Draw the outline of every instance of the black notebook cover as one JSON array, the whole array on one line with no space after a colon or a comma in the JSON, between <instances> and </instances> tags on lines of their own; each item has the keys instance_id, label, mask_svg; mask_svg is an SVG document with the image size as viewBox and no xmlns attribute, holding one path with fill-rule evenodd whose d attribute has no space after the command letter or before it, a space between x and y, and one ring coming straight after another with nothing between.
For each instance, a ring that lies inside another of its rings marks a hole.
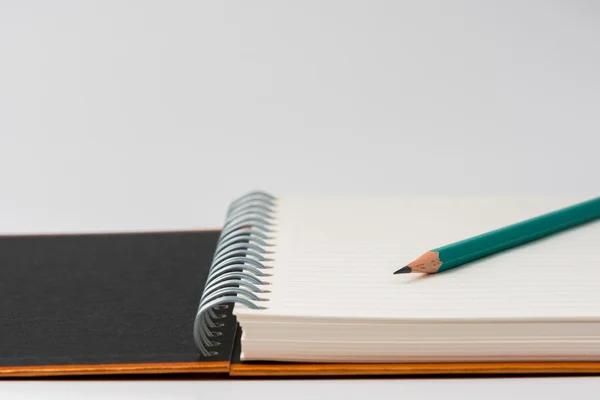
<instances>
[{"instance_id":1,"label":"black notebook cover","mask_svg":"<svg viewBox=\"0 0 600 400\"><path fill-rule=\"evenodd\" d=\"M189 372L228 372L235 333L235 320L230 315L226 320L218 356L204 358L196 351L192 334L193 322L219 235L218 231L67 235L15 236L0 237L0 376L33 376L56 375Z\"/></svg>"}]
</instances>

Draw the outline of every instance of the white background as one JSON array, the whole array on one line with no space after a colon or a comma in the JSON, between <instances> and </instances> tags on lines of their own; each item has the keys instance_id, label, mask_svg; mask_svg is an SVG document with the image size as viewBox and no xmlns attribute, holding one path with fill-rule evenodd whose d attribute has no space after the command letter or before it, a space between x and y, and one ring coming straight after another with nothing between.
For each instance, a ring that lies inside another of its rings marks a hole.
<instances>
[{"instance_id":1,"label":"white background","mask_svg":"<svg viewBox=\"0 0 600 400\"><path fill-rule=\"evenodd\" d=\"M195 1L51 1L0 0L0 233L121 231L206 228L220 226L228 201L252 188L266 189L274 193L445 194L569 194L598 195L600 167L600 5L590 1ZM502 398L516 394L562 399L574 391L579 399L600 390L600 379L546 380L418 380L174 382L63 382L30 384L18 382L0 384L0 392L46 396L67 391L76 399L84 392L116 398L140 394L143 398L206 397L206 392L256 394L263 397L343 394L359 398L376 395L459 398Z\"/></svg>"}]
</instances>

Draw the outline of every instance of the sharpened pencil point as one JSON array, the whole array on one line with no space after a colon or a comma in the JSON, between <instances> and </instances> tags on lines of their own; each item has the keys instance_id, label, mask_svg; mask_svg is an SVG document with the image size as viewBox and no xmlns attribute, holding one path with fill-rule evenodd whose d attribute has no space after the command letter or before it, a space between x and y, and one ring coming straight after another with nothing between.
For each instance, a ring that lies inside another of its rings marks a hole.
<instances>
[{"instance_id":1,"label":"sharpened pencil point","mask_svg":"<svg viewBox=\"0 0 600 400\"><path fill-rule=\"evenodd\" d=\"M394 272L394 274L401 274L408 273L412 272L412 268L408 266L406 266Z\"/></svg>"}]
</instances>

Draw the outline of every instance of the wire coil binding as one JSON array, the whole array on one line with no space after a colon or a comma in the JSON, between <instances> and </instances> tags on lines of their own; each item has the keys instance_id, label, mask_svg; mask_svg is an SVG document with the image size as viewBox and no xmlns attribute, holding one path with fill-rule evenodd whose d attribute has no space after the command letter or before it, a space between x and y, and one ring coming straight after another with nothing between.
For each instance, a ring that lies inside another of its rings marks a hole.
<instances>
[{"instance_id":1,"label":"wire coil binding","mask_svg":"<svg viewBox=\"0 0 600 400\"><path fill-rule=\"evenodd\" d=\"M217 320L225 318L224 312L232 303L240 303L252 309L267 308L258 304L265 301L259 294L270 292L260 286L269 284L260 279L271 275L264 271L272 267L266 263L273 260L268 257L272 254L270 241L274 226L274 213L277 207L276 197L264 192L251 192L239 198L230 204L220 236L194 322L194 339L199 352L206 357L218 355L218 351L214 350L220 343L212 338L223 336L219 329L224 325Z\"/></svg>"}]
</instances>

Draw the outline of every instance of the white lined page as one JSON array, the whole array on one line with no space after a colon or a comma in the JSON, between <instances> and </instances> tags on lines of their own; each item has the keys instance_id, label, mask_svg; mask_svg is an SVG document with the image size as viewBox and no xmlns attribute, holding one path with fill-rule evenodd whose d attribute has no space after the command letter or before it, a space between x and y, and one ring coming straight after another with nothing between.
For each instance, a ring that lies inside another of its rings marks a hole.
<instances>
[{"instance_id":1,"label":"white lined page","mask_svg":"<svg viewBox=\"0 0 600 400\"><path fill-rule=\"evenodd\" d=\"M412 198L284 197L279 199L274 268L268 297L267 309L256 311L235 305L235 313L246 318L253 315L335 319L443 320L448 319L600 319L600 223L595 222L525 245L441 274L424 277L418 274L392 275L395 271L427 250L523 220L585 200L581 198Z\"/></svg>"}]
</instances>

